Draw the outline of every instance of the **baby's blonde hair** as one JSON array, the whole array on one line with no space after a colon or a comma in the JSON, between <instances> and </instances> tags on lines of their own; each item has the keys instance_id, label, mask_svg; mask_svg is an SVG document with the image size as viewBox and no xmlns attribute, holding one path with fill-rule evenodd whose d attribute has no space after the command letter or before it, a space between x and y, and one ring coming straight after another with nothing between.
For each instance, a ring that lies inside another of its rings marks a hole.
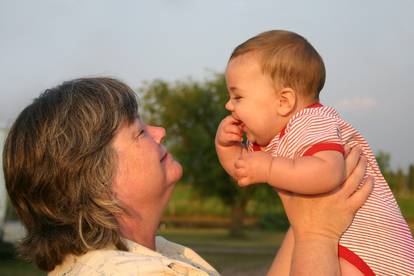
<instances>
[{"instance_id":1,"label":"baby's blonde hair","mask_svg":"<svg viewBox=\"0 0 414 276\"><path fill-rule=\"evenodd\" d=\"M303 37L293 32L281 30L273 30L261 33L249 39L235 48L230 57L230 60L242 55L249 53L258 54L259 60L263 73L271 78L275 86L280 87L289 87L297 91L304 96L319 99L319 94L323 87L325 82L325 68L324 63L321 57L311 44Z\"/></svg>"}]
</instances>

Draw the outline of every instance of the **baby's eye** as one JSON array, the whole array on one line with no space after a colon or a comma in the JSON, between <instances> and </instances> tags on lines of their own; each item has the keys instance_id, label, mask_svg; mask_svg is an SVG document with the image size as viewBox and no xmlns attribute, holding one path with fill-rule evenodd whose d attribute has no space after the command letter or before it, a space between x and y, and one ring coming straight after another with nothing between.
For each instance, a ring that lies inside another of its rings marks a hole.
<instances>
[{"instance_id":1,"label":"baby's eye","mask_svg":"<svg viewBox=\"0 0 414 276\"><path fill-rule=\"evenodd\" d=\"M233 96L233 99L235 100L239 100L243 97L239 96Z\"/></svg>"}]
</instances>

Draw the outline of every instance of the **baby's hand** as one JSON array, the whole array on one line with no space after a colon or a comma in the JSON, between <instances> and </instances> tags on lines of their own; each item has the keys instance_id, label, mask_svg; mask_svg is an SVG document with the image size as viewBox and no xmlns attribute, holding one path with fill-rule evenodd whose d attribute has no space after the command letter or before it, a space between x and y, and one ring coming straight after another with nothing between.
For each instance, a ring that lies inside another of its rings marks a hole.
<instances>
[{"instance_id":1,"label":"baby's hand","mask_svg":"<svg viewBox=\"0 0 414 276\"><path fill-rule=\"evenodd\" d=\"M242 155L240 157L235 163L235 173L237 181L239 186L246 186L250 184L259 183L267 183L269 178L272 161L272 157L269 153L261 152L250 152Z\"/></svg>"},{"instance_id":2,"label":"baby's hand","mask_svg":"<svg viewBox=\"0 0 414 276\"><path fill-rule=\"evenodd\" d=\"M215 144L223 147L227 147L235 145L239 145L243 140L243 135L241 127L241 122L230 115L228 115L223 119L218 127L215 139Z\"/></svg>"}]
</instances>

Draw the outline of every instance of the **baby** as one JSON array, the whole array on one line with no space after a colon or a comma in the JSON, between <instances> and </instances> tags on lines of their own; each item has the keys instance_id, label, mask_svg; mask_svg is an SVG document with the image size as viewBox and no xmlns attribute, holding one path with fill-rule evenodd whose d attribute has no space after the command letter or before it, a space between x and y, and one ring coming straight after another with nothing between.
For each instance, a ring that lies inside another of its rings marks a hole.
<instances>
[{"instance_id":1,"label":"baby","mask_svg":"<svg viewBox=\"0 0 414 276\"><path fill-rule=\"evenodd\" d=\"M267 183L273 187L291 192L310 195L330 192L343 182L345 174L344 145L359 146L368 163L367 173L375 178L375 187L367 202L358 212L352 224L341 238L338 248L342 275L414 275L414 240L389 187L379 169L372 151L363 136L348 123L341 119L333 108L322 105L319 101L319 94L325 83L325 69L323 61L319 54L307 40L298 34L286 31L277 30L259 34L238 46L232 53L226 71L226 80L230 98L224 107L232 113L223 119L218 128L215 141L218 157L225 170L238 181L239 185L244 186L256 183ZM285 237L275 262L280 275L288 275L294 241L293 233L289 230ZM243 132L248 140L247 146L243 145Z\"/></svg>"}]
</instances>

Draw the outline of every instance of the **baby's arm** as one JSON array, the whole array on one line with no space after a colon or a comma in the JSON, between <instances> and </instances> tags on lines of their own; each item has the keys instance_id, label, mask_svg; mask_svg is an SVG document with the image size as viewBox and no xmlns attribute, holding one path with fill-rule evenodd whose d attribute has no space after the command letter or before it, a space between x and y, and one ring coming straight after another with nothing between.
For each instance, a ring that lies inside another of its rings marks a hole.
<instances>
[{"instance_id":1,"label":"baby's arm","mask_svg":"<svg viewBox=\"0 0 414 276\"><path fill-rule=\"evenodd\" d=\"M318 152L311 156L306 156L295 159L280 157L272 157L270 154L262 152L256 152L244 154L235 164L238 183L243 186L255 183L265 182L276 188L302 194L317 194L327 192L332 190L336 187L343 183L345 174L345 164L343 154L337 151L329 151L327 150ZM306 182L306 186L301 184Z\"/></svg>"},{"instance_id":2,"label":"baby's arm","mask_svg":"<svg viewBox=\"0 0 414 276\"><path fill-rule=\"evenodd\" d=\"M215 141L215 145L217 154L220 162L223 167L232 177L236 178L236 170L234 165L236 161L246 149L242 144L243 138L243 133L240 126L240 122L230 115L222 120L217 130Z\"/></svg>"}]
</instances>

